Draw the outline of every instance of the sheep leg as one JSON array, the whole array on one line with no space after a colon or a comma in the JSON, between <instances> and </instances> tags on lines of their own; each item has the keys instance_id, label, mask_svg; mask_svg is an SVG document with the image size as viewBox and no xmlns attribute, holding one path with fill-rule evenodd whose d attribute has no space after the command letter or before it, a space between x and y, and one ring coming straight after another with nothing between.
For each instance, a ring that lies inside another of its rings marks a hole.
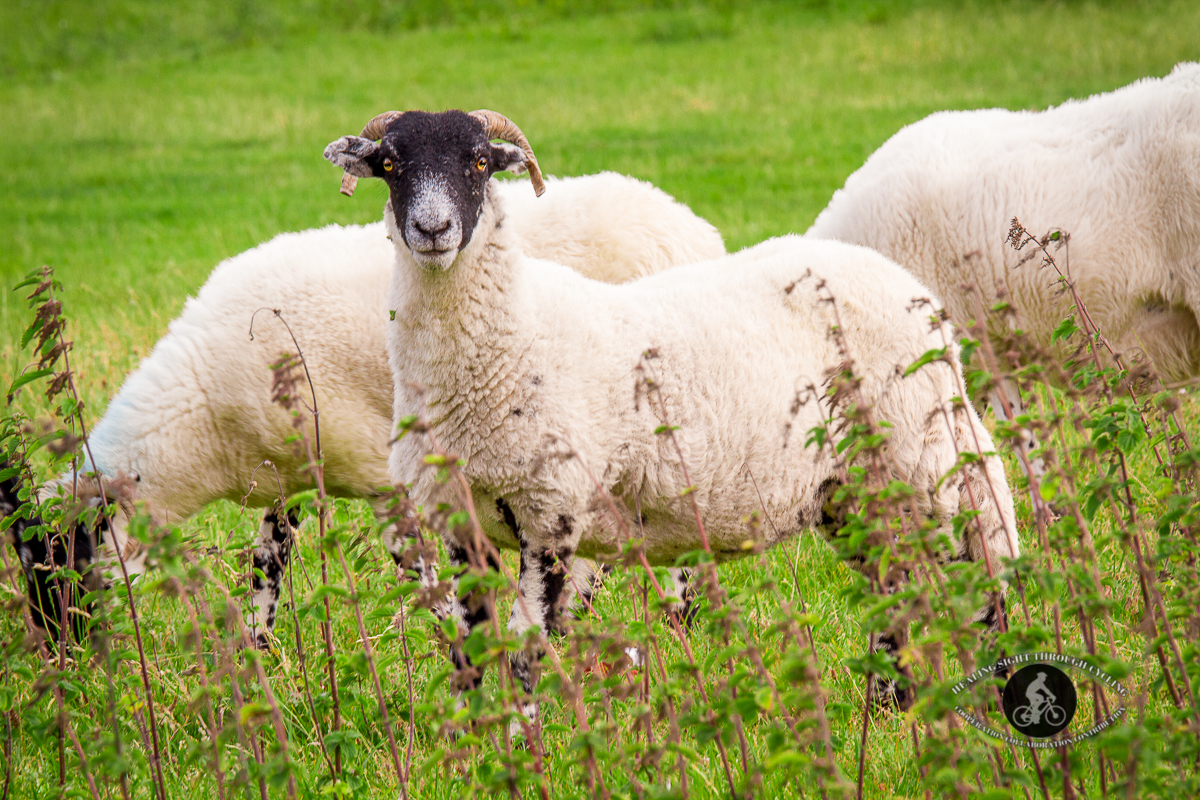
<instances>
[{"instance_id":1,"label":"sheep leg","mask_svg":"<svg viewBox=\"0 0 1200 800\"><path fill-rule=\"evenodd\" d=\"M857 552L848 552L841 532L847 521L846 508L832 502L840 481L831 477L823 482L817 492L822 519L814 526L837 551L847 566L863 574L876 590L889 594L898 590L902 583L911 579L908 570L892 565L883 579L883 586L879 585L880 577L879 561L867 561L863 554L874 542L866 541ZM894 626L879 634L871 634L868 648L870 653L883 653L905 679L904 686L890 676L874 673L868 675L871 704L878 709L894 706L903 710L911 708L915 699L911 670L900 666L898 655L908 642L908 630L905 626Z\"/></svg>"},{"instance_id":2,"label":"sheep leg","mask_svg":"<svg viewBox=\"0 0 1200 800\"><path fill-rule=\"evenodd\" d=\"M396 524L390 524L382 531L381 538L385 548L391 557L401 576L405 576L406 568L417 571L418 579L422 586L431 587L437 584L437 563L420 548L414 557L411 548L422 543L411 531L401 530L403 526Z\"/></svg>"},{"instance_id":3,"label":"sheep leg","mask_svg":"<svg viewBox=\"0 0 1200 800\"><path fill-rule=\"evenodd\" d=\"M686 567L672 567L668 571L671 578L670 585L663 588L666 594L675 601L672 605L672 609L678 616L685 629L691 629L699 610L697 603L698 595L695 588L690 582L693 569Z\"/></svg>"},{"instance_id":4,"label":"sheep leg","mask_svg":"<svg viewBox=\"0 0 1200 800\"><path fill-rule=\"evenodd\" d=\"M578 620L585 616L590 607L595 594L602 588L604 582L614 569L611 564L597 564L589 560L576 557L571 564L571 579L578 602L572 603L566 612L573 620Z\"/></svg>"},{"instance_id":5,"label":"sheep leg","mask_svg":"<svg viewBox=\"0 0 1200 800\"><path fill-rule=\"evenodd\" d=\"M392 558L401 580L408 580L408 570L415 570L419 584L426 589L435 589L438 584L438 566L435 558L436 547L427 544L427 540L418 534L415 524L403 522L390 524L382 530L381 538L385 548ZM449 612L449 607L442 603L440 617L444 618ZM377 515L379 519L387 519L386 515Z\"/></svg>"},{"instance_id":6,"label":"sheep leg","mask_svg":"<svg viewBox=\"0 0 1200 800\"><path fill-rule=\"evenodd\" d=\"M903 684L887 676L876 674L871 676L871 696L873 704L878 708L895 707L905 712L913 706L916 696L911 669L900 664L899 654L908 643L909 638L907 626L890 629L871 637L870 652L885 654L901 675L907 679ZM973 615L972 622L984 626L986 636L994 637L1007 628L1007 617L1004 593L990 595L985 605ZM954 561L970 561L965 538ZM857 567L870 577L877 577L877 570L867 569L864 563ZM1006 678L1008 673L1007 668L997 668L995 672L997 678ZM910 576L906 573L903 578L906 582ZM893 584L892 589L898 588Z\"/></svg>"},{"instance_id":7,"label":"sheep leg","mask_svg":"<svg viewBox=\"0 0 1200 800\"><path fill-rule=\"evenodd\" d=\"M269 650L284 574L288 565L294 540L294 533L300 521L293 510L285 513L277 504L266 512L260 524L252 560L252 609L247 615L245 624L253 639L254 646L260 650Z\"/></svg>"},{"instance_id":8,"label":"sheep leg","mask_svg":"<svg viewBox=\"0 0 1200 800\"><path fill-rule=\"evenodd\" d=\"M462 647L465 637L478 626L489 623L492 619L492 606L486 590L474 589L459 597L458 580L453 578L450 592L432 609L439 618L452 618L457 621L461 637L450 645L451 662L457 667L453 682L459 692L480 688L483 677L483 668L473 663ZM455 542L447 542L448 559L458 575L473 563L472 554L467 548ZM485 556L487 568L499 571L500 566L490 551Z\"/></svg>"},{"instance_id":9,"label":"sheep leg","mask_svg":"<svg viewBox=\"0 0 1200 800\"><path fill-rule=\"evenodd\" d=\"M930 372L929 379L940 382L941 405L912 426L895 425L889 450L897 477L907 481L914 489L915 512L932 519L946 534L953 530L953 517L967 510L978 511L954 546L954 551L940 556L963 562L986 563L991 573L998 575L1003 567L1002 560L1020 553L1011 494L1005 481L1002 462L993 453L995 449L992 438L972 408L953 400L954 389L962 384L959 373L949 382L944 374ZM927 391L921 382L902 383L877 401L877 409L884 419L904 420L903 405L919 407L919 392ZM871 692L879 704L910 708L914 698L911 683L901 688L894 679L874 675ZM884 652L894 660L907 644L908 629L896 624L872 640L871 652ZM1001 599L994 596L972 618L994 630L1001 630L1006 622ZM841 529L843 512L826 501L822 506L823 517L819 526L827 535ZM893 591L909 578L904 571L894 567L882 579L881 591ZM852 556L846 561L875 581L880 580L877 567ZM960 464L959 453L974 453L981 457L975 461ZM822 488L826 498L832 496L833 480Z\"/></svg>"},{"instance_id":10,"label":"sheep leg","mask_svg":"<svg viewBox=\"0 0 1200 800\"><path fill-rule=\"evenodd\" d=\"M567 602L566 615L573 619L580 619L614 568L611 564L598 565L589 559L575 557L570 566L572 594ZM686 627L690 627L694 621L698 608L695 603L698 596L690 583L692 569L685 567L673 567L668 569L671 580L663 583L663 591L672 601L671 606ZM552 629L551 633L565 633L563 629Z\"/></svg>"},{"instance_id":11,"label":"sheep leg","mask_svg":"<svg viewBox=\"0 0 1200 800\"><path fill-rule=\"evenodd\" d=\"M592 600L614 568L611 564L597 564L587 559L575 557L570 566L571 582L574 593L567 602L566 615L578 621L590 606ZM670 609L675 612L686 630L691 628L698 612L696 601L698 596L690 581L692 569L685 567L673 567L668 570L671 579L663 584L664 593L675 602L670 603ZM643 654L637 647L631 646L624 650L635 668L644 664ZM565 633L562 629L549 631L553 633Z\"/></svg>"},{"instance_id":12,"label":"sheep leg","mask_svg":"<svg viewBox=\"0 0 1200 800\"><path fill-rule=\"evenodd\" d=\"M1008 629L1008 621L1005 593L1001 592L998 597L992 596L986 606L978 611L973 621L984 626L986 636L993 638ZM1002 680L1009 676L1009 669L1005 667L997 667L994 671L994 676ZM998 656L1003 659L1007 654L1002 648Z\"/></svg>"},{"instance_id":13,"label":"sheep leg","mask_svg":"<svg viewBox=\"0 0 1200 800\"><path fill-rule=\"evenodd\" d=\"M911 669L900 665L899 654L908 643L908 632L906 628L890 630L872 637L870 649L872 653L880 652L885 654L903 676L908 679L903 687L897 681L882 675L872 675L872 700L878 709L893 706L905 712L912 707L916 698ZM1005 598L1002 592L998 598L994 596L973 616L973 623L984 625L986 636L993 637L1005 629L1007 622ZM1007 668L999 667L995 671L996 678L1005 679L1008 674Z\"/></svg>"},{"instance_id":14,"label":"sheep leg","mask_svg":"<svg viewBox=\"0 0 1200 800\"><path fill-rule=\"evenodd\" d=\"M518 583L519 593L509 621L509 630L520 635L535 625L548 632L563 632L567 607L575 594L575 583L572 579L572 567L574 563L573 548L563 545L553 548L535 545L523 538L521 542L521 565ZM540 637L510 655L510 666L514 679L520 681L527 698L521 710L529 720L536 720L538 704L532 699L540 670L540 661L544 653L544 639Z\"/></svg>"},{"instance_id":15,"label":"sheep leg","mask_svg":"<svg viewBox=\"0 0 1200 800\"><path fill-rule=\"evenodd\" d=\"M900 666L899 653L908 643L908 635L907 626L900 630L891 630L871 637L871 653L883 652L901 675L908 679L903 687L894 679L883 675L871 674L871 699L876 708L895 707L903 711L910 709L915 701L915 692L910 668Z\"/></svg>"}]
</instances>

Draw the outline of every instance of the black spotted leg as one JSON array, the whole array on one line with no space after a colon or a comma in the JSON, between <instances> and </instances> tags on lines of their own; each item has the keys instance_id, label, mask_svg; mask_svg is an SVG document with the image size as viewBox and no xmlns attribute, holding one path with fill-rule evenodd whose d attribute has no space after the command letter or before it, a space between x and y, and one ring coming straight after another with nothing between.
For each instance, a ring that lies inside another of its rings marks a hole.
<instances>
[{"instance_id":1,"label":"black spotted leg","mask_svg":"<svg viewBox=\"0 0 1200 800\"><path fill-rule=\"evenodd\" d=\"M519 594L514 603L509 625L511 631L523 633L535 625L548 634L564 632L569 607L577 595L577 590L591 586L591 580L584 576L574 574L572 567L583 559L574 559L572 549L564 546L555 548L537 547L522 537L520 550L521 564L518 582ZM529 720L536 719L537 705L533 698L544 650L540 637L538 641L510 655L510 665L514 679L521 683L526 697L521 710ZM581 565L590 576L592 565Z\"/></svg>"},{"instance_id":2,"label":"black spotted leg","mask_svg":"<svg viewBox=\"0 0 1200 800\"><path fill-rule=\"evenodd\" d=\"M266 650L270 648L282 584L294 542L294 533L298 525L298 518L294 511L284 513L278 505L267 511L260 525L252 561L252 609L247 616L246 625L258 650Z\"/></svg>"}]
</instances>

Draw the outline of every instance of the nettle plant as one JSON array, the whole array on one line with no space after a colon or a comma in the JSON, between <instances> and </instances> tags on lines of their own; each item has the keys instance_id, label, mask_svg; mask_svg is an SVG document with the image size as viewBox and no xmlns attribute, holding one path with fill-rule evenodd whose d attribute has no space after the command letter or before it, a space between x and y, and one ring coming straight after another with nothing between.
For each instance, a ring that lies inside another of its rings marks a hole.
<instances>
[{"instance_id":1,"label":"nettle plant","mask_svg":"<svg viewBox=\"0 0 1200 800\"><path fill-rule=\"evenodd\" d=\"M394 517L414 534L397 570L379 544L372 514L326 496L316 394L299 345L274 365L274 399L295 418L294 445L305 454L314 488L279 502L300 518L271 649L260 652L245 625L257 518L234 510L213 512L180 527L135 515L129 533L148 551L146 575L131 581L119 561L77 572L65 557L83 542L96 549L113 503L130 502L131 485L105 483L102 498L38 499L30 487L78 462L88 433L52 275L45 271L26 283L35 318L23 342L37 363L14 381L3 417L4 479L16 494L3 526L53 554L43 575L52 604L36 609L25 598L21 567L5 548L7 616L0 635L0 711L5 712L3 794L101 797L370 795L567 797L986 796L1004 797L1194 795L1200 792L1200 580L1197 569L1197 451L1190 440L1187 387L1162 387L1148 367L1111 351L1069 279L1069 236L1063 231L1036 237L1014 221L1011 243L1061 282L1076 306L1054 335L1077 347L1061 364L1045 356L1019 330L1020 310L981 296L979 322L961 331L968 369L961 402L983 395L1000 379L1015 380L1030 403L1011 423L995 423L998 441L1036 433L1044 470L1030 471L1025 453L1007 457L1016 492L1024 552L1015 560L954 561L949 539L914 512L913 489L889 474L887 429L858 398L854 354L843 347L842 365L796 397L831 410L824 424L806 432L806 444L836 458L843 484L827 504L824 527L832 549L812 536L764 553L756 543L770 518L746 517L746 557L720 566L706 547L702 511L692 503L701 548L679 558L692 572L687 612L672 594L666 569L648 564L635 529L603 587L577 587L584 603L562 632L509 633L495 609L520 601L512 555L496 550L482 533L458 455L442 450L421 418L405 419L403 436L426 436L426 464L446 490L437 508L414 509L401 490L394 493ZM1076 718L1056 739L1063 742L1111 719L1102 731L1077 743L1030 750L976 730L959 712L1007 734L993 663L1031 652L1063 653L1094 669L1071 673L1079 696ZM544 649L536 723L522 712L528 699L508 666L509 653ZM636 376L644 400L660 410L665 447L686 467L648 352ZM443 613L454 579L460 596L488 604L490 624L468 629ZM468 566L419 581L422 563L446 563L442 534L468 551ZM974 620L1006 587L1007 627L995 636ZM905 713L886 704L880 685L910 693L916 703ZM911 372L955 355L950 341L912 364ZM898 646L895 662L873 647L886 637ZM976 512L968 509L953 521L959 537ZM270 484L273 465L262 464L253 479ZM981 669L986 676L963 690L960 681ZM957 469L981 458L968 450ZM45 386L46 404L29 395Z\"/></svg>"}]
</instances>

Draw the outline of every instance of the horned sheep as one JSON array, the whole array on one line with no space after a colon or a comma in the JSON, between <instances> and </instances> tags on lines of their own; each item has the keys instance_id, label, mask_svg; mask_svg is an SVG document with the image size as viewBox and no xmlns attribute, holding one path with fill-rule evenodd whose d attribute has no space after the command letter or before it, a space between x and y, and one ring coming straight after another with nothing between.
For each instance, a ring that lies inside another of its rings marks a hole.
<instances>
[{"instance_id":1,"label":"horned sheep","mask_svg":"<svg viewBox=\"0 0 1200 800\"><path fill-rule=\"evenodd\" d=\"M651 563L665 565L702 544L689 503L696 502L714 556L721 561L746 553L746 516L758 512L771 520L758 544L768 547L809 527L831 527L825 510L841 480L838 462L829 452L806 448L802 432L819 425L831 412L824 402L800 402L800 387L819 384L852 353L864 405L890 426L888 455L896 477L913 485L919 511L950 535L950 519L968 506L966 482L995 490L974 492L981 511L952 556L963 559L1013 557L1019 551L1012 503L999 459L989 455L943 480L956 467L960 450L993 449L988 433L970 407L954 401L962 392L961 367L953 356L903 377L903 370L930 349L946 347L949 331L915 300L929 292L895 263L865 248L788 236L716 260L667 271L624 285L605 285L523 252L492 176L499 171L529 171L536 189L541 175L532 149L514 122L492 111L409 112L378 115L359 136L345 136L328 145L324 156L352 176L382 178L390 190L385 219L396 254L388 302L398 313L386 328L398 423L418 422L394 444L388 465L393 482L410 485L412 501L432 509L444 491L424 459L432 442L459 459L484 531L498 545L520 548L520 597L509 623L512 630L555 629L574 586L557 567L578 556L608 560L622 552L622 530L636 531ZM512 668L532 692L537 649L512 655ZM484 622L489 608L466 594L459 609L469 625ZM466 543L445 531L450 556L462 564L470 557ZM845 350L829 335L835 305ZM682 452L682 464L662 431L673 428ZM994 605L979 615L995 626ZM453 652L460 667L470 663L464 652ZM599 497L612 498L615 515Z\"/></svg>"},{"instance_id":2,"label":"horned sheep","mask_svg":"<svg viewBox=\"0 0 1200 800\"><path fill-rule=\"evenodd\" d=\"M392 428L392 374L387 364L385 329L392 308L385 295L395 254L382 222L361 226L336 226L285 234L221 263L133 374L129 376L92 431L87 452L96 458L84 466L110 478L136 476L136 497L163 522L185 518L213 500L224 499L260 507L313 485L303 458L287 440L295 432L290 415L272 401L271 363L296 348L287 329L269 311L278 308L297 338L314 381L319 412L326 490L333 496L368 499L384 515L382 488L390 484L386 464ZM525 251L552 258L602 280L621 281L726 252L718 230L652 184L612 173L601 174L550 180L545 198L535 202L513 182L492 189L507 199L513 233ZM249 621L260 647L267 645L291 544L287 531L297 523L271 507L262 521L254 562L254 608ZM59 611L37 565L49 558L31 542L18 542L36 618L53 631ZM113 540L121 544L130 572L140 573L145 552L126 539L127 505L103 543L100 559L114 565ZM397 557L406 544L393 527L383 534L388 549ZM60 492L72 489L69 474L58 481ZM272 461L276 477L261 464Z\"/></svg>"}]
</instances>

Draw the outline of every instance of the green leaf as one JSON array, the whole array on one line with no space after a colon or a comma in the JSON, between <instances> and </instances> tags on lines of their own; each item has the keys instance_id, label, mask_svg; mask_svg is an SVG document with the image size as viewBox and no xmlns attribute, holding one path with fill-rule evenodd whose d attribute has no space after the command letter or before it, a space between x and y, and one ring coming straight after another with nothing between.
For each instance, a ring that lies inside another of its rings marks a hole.
<instances>
[{"instance_id":1,"label":"green leaf","mask_svg":"<svg viewBox=\"0 0 1200 800\"><path fill-rule=\"evenodd\" d=\"M806 448L815 443L819 449L824 447L828 437L828 431L826 427L822 426L816 426L808 431L808 438L805 444Z\"/></svg>"},{"instance_id":2,"label":"green leaf","mask_svg":"<svg viewBox=\"0 0 1200 800\"><path fill-rule=\"evenodd\" d=\"M487 649L487 639L482 627L476 627L463 643L463 652L470 660L474 664L479 664Z\"/></svg>"},{"instance_id":3,"label":"green leaf","mask_svg":"<svg viewBox=\"0 0 1200 800\"><path fill-rule=\"evenodd\" d=\"M904 371L904 377L908 377L925 365L944 358L946 353L946 347L928 350Z\"/></svg>"},{"instance_id":4,"label":"green leaf","mask_svg":"<svg viewBox=\"0 0 1200 800\"><path fill-rule=\"evenodd\" d=\"M38 284L44 279L41 271L33 273L29 273L24 280L13 287L12 291L17 291L27 286Z\"/></svg>"},{"instance_id":5,"label":"green leaf","mask_svg":"<svg viewBox=\"0 0 1200 800\"><path fill-rule=\"evenodd\" d=\"M472 591L482 583L483 577L477 574L467 573L459 577L457 591L458 597L463 597Z\"/></svg>"},{"instance_id":6,"label":"green leaf","mask_svg":"<svg viewBox=\"0 0 1200 800\"><path fill-rule=\"evenodd\" d=\"M11 397L19 388L31 382L50 375L54 374L55 370L51 368L46 368L25 373L17 377L11 385L8 393Z\"/></svg>"},{"instance_id":7,"label":"green leaf","mask_svg":"<svg viewBox=\"0 0 1200 800\"><path fill-rule=\"evenodd\" d=\"M1051 341L1066 340L1070 338L1073 334L1081 330L1076 323L1074 316L1072 315L1063 320L1056 328L1052 334Z\"/></svg>"},{"instance_id":8,"label":"green leaf","mask_svg":"<svg viewBox=\"0 0 1200 800\"><path fill-rule=\"evenodd\" d=\"M39 318L34 321L26 330L23 335L21 343L21 349L24 349L37 334L38 331L42 328L44 321Z\"/></svg>"},{"instance_id":9,"label":"green leaf","mask_svg":"<svg viewBox=\"0 0 1200 800\"><path fill-rule=\"evenodd\" d=\"M1058 482L1052 478L1046 477L1039 486L1039 493L1042 499L1047 502L1051 502L1057 493L1057 488Z\"/></svg>"},{"instance_id":10,"label":"green leaf","mask_svg":"<svg viewBox=\"0 0 1200 800\"><path fill-rule=\"evenodd\" d=\"M774 701L773 695L769 687L763 686L755 690L754 695L756 703L761 710L768 713L772 710Z\"/></svg>"}]
</instances>

